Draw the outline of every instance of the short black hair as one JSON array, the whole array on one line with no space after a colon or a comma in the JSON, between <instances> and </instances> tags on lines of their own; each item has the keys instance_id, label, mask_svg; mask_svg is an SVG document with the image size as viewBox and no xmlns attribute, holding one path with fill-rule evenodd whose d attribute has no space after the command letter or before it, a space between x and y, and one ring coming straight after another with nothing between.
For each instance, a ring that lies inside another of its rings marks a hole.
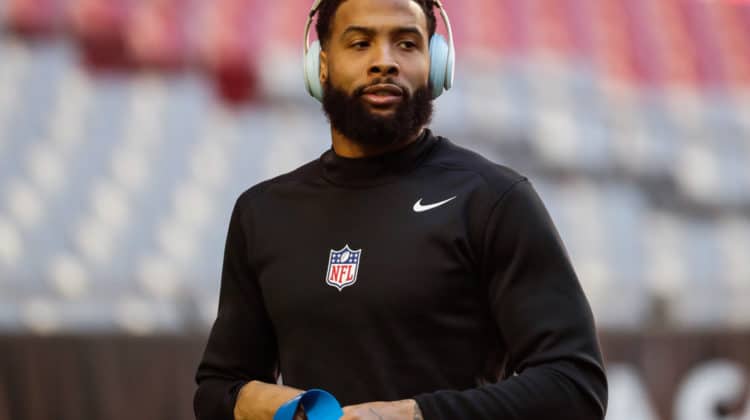
<instances>
[{"instance_id":1,"label":"short black hair","mask_svg":"<svg viewBox=\"0 0 750 420\"><path fill-rule=\"evenodd\" d=\"M322 47L325 47L331 35L331 24L338 7L346 0L324 0L319 7L317 14L316 30ZM426 17L428 33L428 42L436 30L436 19L434 11L434 0L411 0L420 5L424 12Z\"/></svg>"}]
</instances>

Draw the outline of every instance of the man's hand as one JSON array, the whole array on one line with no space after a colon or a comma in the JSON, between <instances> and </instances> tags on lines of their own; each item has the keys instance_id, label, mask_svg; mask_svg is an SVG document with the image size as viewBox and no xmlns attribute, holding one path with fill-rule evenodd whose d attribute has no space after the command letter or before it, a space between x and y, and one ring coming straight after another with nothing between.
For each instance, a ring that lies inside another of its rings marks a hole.
<instances>
[{"instance_id":1,"label":"man's hand","mask_svg":"<svg viewBox=\"0 0 750 420\"><path fill-rule=\"evenodd\" d=\"M234 420L271 420L280 406L303 392L302 390L286 386L265 383L258 381L252 381L241 387L234 410Z\"/></svg>"},{"instance_id":2,"label":"man's hand","mask_svg":"<svg viewBox=\"0 0 750 420\"><path fill-rule=\"evenodd\" d=\"M388 402L373 402L354 405L343 407L344 416L339 420L423 420L422 414L415 400L411 399Z\"/></svg>"}]
</instances>

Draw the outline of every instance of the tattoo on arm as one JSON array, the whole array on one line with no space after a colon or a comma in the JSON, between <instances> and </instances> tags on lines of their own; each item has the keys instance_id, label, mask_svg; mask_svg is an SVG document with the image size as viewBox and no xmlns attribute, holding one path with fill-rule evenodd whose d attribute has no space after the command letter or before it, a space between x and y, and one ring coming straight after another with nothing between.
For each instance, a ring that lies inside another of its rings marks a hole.
<instances>
[{"instance_id":1,"label":"tattoo on arm","mask_svg":"<svg viewBox=\"0 0 750 420\"><path fill-rule=\"evenodd\" d=\"M415 405L414 410L414 416L413 420L424 420L421 410L418 404L418 403L415 402L414 405Z\"/></svg>"},{"instance_id":2,"label":"tattoo on arm","mask_svg":"<svg viewBox=\"0 0 750 420\"><path fill-rule=\"evenodd\" d=\"M369 408L369 410L372 414L376 416L378 420L384 420L382 416L372 408Z\"/></svg>"}]
</instances>

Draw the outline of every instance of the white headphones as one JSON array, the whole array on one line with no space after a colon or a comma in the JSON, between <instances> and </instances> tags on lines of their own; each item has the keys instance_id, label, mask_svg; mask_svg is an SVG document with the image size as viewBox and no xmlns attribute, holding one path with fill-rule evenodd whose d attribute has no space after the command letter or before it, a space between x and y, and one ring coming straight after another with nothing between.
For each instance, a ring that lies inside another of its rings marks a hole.
<instances>
[{"instance_id":1,"label":"white headphones","mask_svg":"<svg viewBox=\"0 0 750 420\"><path fill-rule=\"evenodd\" d=\"M434 0L434 4L438 7L448 33L448 42L442 36L436 33L431 38L429 46L431 63L430 68L429 82L432 89L432 95L433 99L438 97L446 90L450 89L453 84L455 60L455 52L452 31L449 19L440 0ZM320 82L320 57L321 45L318 39L311 46L309 42L310 29L313 19L323 0L315 0L308 17L305 30L304 49L304 66L305 86L310 95L322 102L323 97L323 88Z\"/></svg>"}]
</instances>

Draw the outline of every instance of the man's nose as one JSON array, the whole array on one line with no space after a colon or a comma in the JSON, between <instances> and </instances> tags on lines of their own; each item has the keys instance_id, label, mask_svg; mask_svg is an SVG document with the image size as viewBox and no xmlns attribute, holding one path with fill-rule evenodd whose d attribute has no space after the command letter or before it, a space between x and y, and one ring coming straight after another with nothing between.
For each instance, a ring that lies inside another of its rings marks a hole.
<instances>
[{"instance_id":1,"label":"man's nose","mask_svg":"<svg viewBox=\"0 0 750 420\"><path fill-rule=\"evenodd\" d=\"M372 75L385 76L396 76L399 72L399 66L390 50L389 46L385 46L377 49L378 53L370 67L368 72Z\"/></svg>"}]
</instances>

